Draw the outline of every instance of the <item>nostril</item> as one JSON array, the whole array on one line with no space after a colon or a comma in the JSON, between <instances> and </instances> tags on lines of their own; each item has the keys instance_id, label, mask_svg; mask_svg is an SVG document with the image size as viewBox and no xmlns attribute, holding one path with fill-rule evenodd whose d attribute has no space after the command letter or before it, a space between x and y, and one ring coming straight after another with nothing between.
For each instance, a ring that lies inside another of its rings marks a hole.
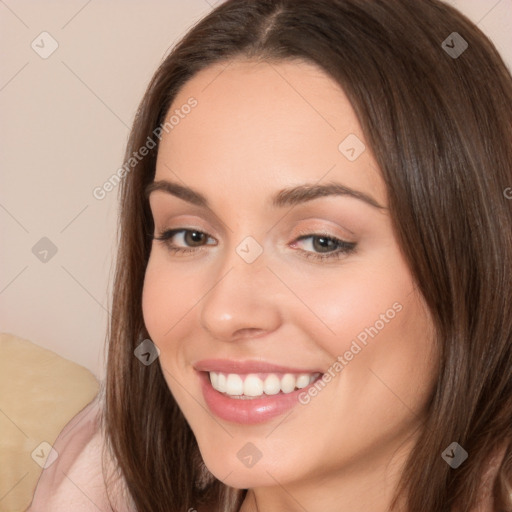
<instances>
[{"instance_id":1,"label":"nostril","mask_svg":"<svg viewBox=\"0 0 512 512\"><path fill-rule=\"evenodd\" d=\"M237 339L240 338L256 338L260 337L266 333L263 329L255 328L243 328L238 330L234 333L233 338Z\"/></svg>"}]
</instances>

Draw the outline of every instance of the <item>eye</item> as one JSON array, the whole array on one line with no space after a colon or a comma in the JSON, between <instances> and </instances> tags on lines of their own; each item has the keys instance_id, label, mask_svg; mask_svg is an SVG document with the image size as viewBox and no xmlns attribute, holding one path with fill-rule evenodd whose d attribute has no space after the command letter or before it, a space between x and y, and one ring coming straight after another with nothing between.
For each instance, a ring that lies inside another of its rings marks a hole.
<instances>
[{"instance_id":1,"label":"eye","mask_svg":"<svg viewBox=\"0 0 512 512\"><path fill-rule=\"evenodd\" d=\"M157 236L152 236L152 239L163 242L172 253L190 253L195 251L205 245L205 241L208 241L208 234L198 230L192 229L179 228L177 229L167 230L161 233ZM187 247L181 247L176 244L175 237L183 243L189 246ZM209 239L214 240L211 236Z\"/></svg>"},{"instance_id":2,"label":"eye","mask_svg":"<svg viewBox=\"0 0 512 512\"><path fill-rule=\"evenodd\" d=\"M298 242L310 239L311 240L308 244L314 251L302 250L301 251L306 258L314 259L322 261L329 259L339 259L343 256L351 253L355 251L356 246L356 242L348 242L324 233L313 233L300 236L292 245L294 248Z\"/></svg>"},{"instance_id":3,"label":"eye","mask_svg":"<svg viewBox=\"0 0 512 512\"><path fill-rule=\"evenodd\" d=\"M311 234L303 234L292 243L290 247L296 247L298 243L310 239L309 245L313 250L309 250L299 249L303 256L307 258L322 261L334 259L339 259L343 256L355 251L356 246L356 242L348 242L324 233L315 233ZM216 245L215 239L206 233L195 229L178 228L161 232L158 236L153 235L152 239L157 240L165 244L170 251L175 254L186 254L196 252L203 249L204 245ZM208 244L208 239L213 240L214 244ZM179 245L184 243L185 247Z\"/></svg>"}]
</instances>

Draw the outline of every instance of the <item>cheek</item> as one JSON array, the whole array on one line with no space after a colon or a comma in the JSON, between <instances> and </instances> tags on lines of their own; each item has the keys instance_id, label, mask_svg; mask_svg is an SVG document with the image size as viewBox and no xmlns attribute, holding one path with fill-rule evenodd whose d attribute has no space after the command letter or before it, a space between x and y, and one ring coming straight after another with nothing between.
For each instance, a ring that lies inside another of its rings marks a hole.
<instances>
[{"instance_id":1,"label":"cheek","mask_svg":"<svg viewBox=\"0 0 512 512\"><path fill-rule=\"evenodd\" d=\"M166 340L178 339L187 322L187 316L192 308L208 290L206 281L197 278L197 274L187 271L186 267L178 264L170 265L165 256L158 251L152 251L147 267L145 275L142 300L142 306L144 322L152 340L159 346L160 350L167 350Z\"/></svg>"},{"instance_id":2,"label":"cheek","mask_svg":"<svg viewBox=\"0 0 512 512\"><path fill-rule=\"evenodd\" d=\"M414 288L408 269L395 259L391 272L383 259L379 262L365 261L353 261L334 269L317 271L312 276L293 274L289 269L287 284L298 297L302 298L304 304L296 304L295 320L302 323L302 329L309 333L309 337L313 340L334 358L350 349L352 341L358 339L362 345L377 336L393 330L395 336L400 331L401 319L409 313L410 308L405 308L404 301L409 300ZM304 315L304 305L309 309Z\"/></svg>"},{"instance_id":3,"label":"cheek","mask_svg":"<svg viewBox=\"0 0 512 512\"><path fill-rule=\"evenodd\" d=\"M349 287L352 299L345 297L337 319L333 316L332 321L339 335L325 349L337 360L342 362L342 369L334 387L336 394L338 421L346 426L353 443L358 443L358 432L365 432L369 439L378 439L380 434L394 435L424 413L437 371L435 343L430 315L421 298L416 291L408 273L398 273L384 277L377 282L367 282L367 288Z\"/></svg>"},{"instance_id":4,"label":"cheek","mask_svg":"<svg viewBox=\"0 0 512 512\"><path fill-rule=\"evenodd\" d=\"M435 357L436 353L431 319L427 308L416 290L412 277L404 261L396 251L381 252L377 258L365 261L364 265L356 262L341 266L339 272L316 273L315 279L289 275L294 284L293 289L297 296L307 298L306 303L315 314L300 315L296 311L295 318L310 339L330 357L332 374L342 376L334 386L339 386L340 409L354 409L353 398L364 396L374 404L384 404L388 407L403 407L396 395L414 410L421 410L431 388L436 372ZM361 405L359 412L363 417L367 412ZM342 363L333 367L336 361ZM346 400L346 408L341 405Z\"/></svg>"},{"instance_id":5,"label":"cheek","mask_svg":"<svg viewBox=\"0 0 512 512\"><path fill-rule=\"evenodd\" d=\"M159 345L164 334L172 325L172 316L174 309L173 293L170 293L169 283L164 272L158 272L150 257L146 271L143 288L142 303L143 316L145 325L152 340Z\"/></svg>"},{"instance_id":6,"label":"cheek","mask_svg":"<svg viewBox=\"0 0 512 512\"><path fill-rule=\"evenodd\" d=\"M179 381L183 381L183 376L181 372L185 363L183 359L182 346L179 341L185 338L190 331L190 320L192 316L192 309L199 299L207 291L203 280L198 279L192 274L188 275L184 267L180 269L180 265L170 265L166 257L158 251L153 251L150 257L145 274L142 298L143 319L150 338L160 350L160 355L158 359L164 377L171 392L182 410L189 412L195 410L196 405L188 393L184 392L183 386L177 383L176 378L179 374Z\"/></svg>"}]
</instances>

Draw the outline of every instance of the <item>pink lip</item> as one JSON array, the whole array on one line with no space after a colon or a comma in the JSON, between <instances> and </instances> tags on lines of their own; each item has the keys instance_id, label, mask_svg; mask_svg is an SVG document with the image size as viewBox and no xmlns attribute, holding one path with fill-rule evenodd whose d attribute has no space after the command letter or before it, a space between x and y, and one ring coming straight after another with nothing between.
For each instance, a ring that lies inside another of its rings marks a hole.
<instances>
[{"instance_id":1,"label":"pink lip","mask_svg":"<svg viewBox=\"0 0 512 512\"><path fill-rule=\"evenodd\" d=\"M213 371L244 374L249 373L318 373L310 370L294 369L260 362L248 361L244 362L224 360L206 360L196 364L203 394L205 401L211 412L223 420L235 423L248 425L262 423L287 412L299 403L298 398L300 394L308 391L309 387L313 386L316 381L305 387L286 394L282 393L274 395L264 395L260 398L244 399L231 398L213 388L209 378L208 371Z\"/></svg>"},{"instance_id":2,"label":"pink lip","mask_svg":"<svg viewBox=\"0 0 512 512\"><path fill-rule=\"evenodd\" d=\"M323 373L322 369L304 369L292 368L273 364L262 361L254 361L248 360L244 361L240 361L224 359L208 359L197 362L194 366L196 370L206 372L210 371L228 373L248 374L249 373L292 373L296 374L311 373Z\"/></svg>"}]
</instances>

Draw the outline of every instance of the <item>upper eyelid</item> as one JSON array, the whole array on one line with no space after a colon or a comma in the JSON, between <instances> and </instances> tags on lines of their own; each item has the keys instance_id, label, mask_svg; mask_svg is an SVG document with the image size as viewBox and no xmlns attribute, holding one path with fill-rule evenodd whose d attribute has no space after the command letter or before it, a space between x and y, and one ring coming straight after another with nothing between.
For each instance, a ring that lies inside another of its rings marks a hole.
<instances>
[{"instance_id":1,"label":"upper eyelid","mask_svg":"<svg viewBox=\"0 0 512 512\"><path fill-rule=\"evenodd\" d=\"M184 215L190 215L194 217L204 217L209 224L213 226L214 230L222 234L226 232L234 233L230 226L221 219L212 209L199 206L192 206L192 208L198 208L202 211L199 215L192 213ZM160 191L157 191L157 194L150 194L148 199L149 203L150 211L154 221L157 216L155 212L152 203L152 198L158 197ZM347 232L347 236L355 236L355 233L346 227L341 227L343 231ZM311 205L306 202L298 204L296 208L307 207ZM299 219L298 221L308 220L309 221L313 220L315 222L326 222L319 219L312 219L308 217L307 219ZM324 196L328 198L339 197L346 197L344 196ZM380 210L387 210L387 208L381 206ZM323 211L321 215L326 214ZM322 199L320 198L316 198L315 200Z\"/></svg>"},{"instance_id":2,"label":"upper eyelid","mask_svg":"<svg viewBox=\"0 0 512 512\"><path fill-rule=\"evenodd\" d=\"M207 210L201 212L200 216L193 214L183 214L187 216L189 215L195 217L205 217L207 223L213 226L215 231L219 232L226 231L233 232L231 228L223 221L211 210L207 209ZM161 214L155 212L156 207L152 206L151 199L153 197L157 197L157 194L151 194L149 201L149 207L151 215L153 219L153 223L156 228L156 226L158 217L167 218L167 215ZM179 221L183 223L187 223L187 221ZM205 231L202 228L201 231Z\"/></svg>"},{"instance_id":3,"label":"upper eyelid","mask_svg":"<svg viewBox=\"0 0 512 512\"><path fill-rule=\"evenodd\" d=\"M325 219L307 217L309 218L299 219L293 223L309 222L318 225L306 229L302 228L298 231L305 234L320 234L325 233L326 236L337 238L347 241L351 241L356 235L353 231L346 227ZM183 225L190 224L185 220L178 221L176 227L172 227L161 229L160 231L167 231L173 229L196 229L211 236L217 237L217 233L222 237L225 233L224 225L229 232L233 233L232 229L214 216L214 221L207 219L206 222L211 225L214 229L200 227L202 222L194 221L190 221L191 224L198 223L199 227L194 226L189 228ZM154 230L158 224L166 224L166 221L157 222L157 216L151 208ZM334 230L343 232L338 235L332 232ZM333 224L339 227L327 227ZM328 224L324 227L321 227L320 224ZM300 236L300 232L294 236L296 237ZM221 225L220 229L216 226ZM168 217L163 215L162 218ZM211 231L215 232L213 235ZM196 217L196 215L190 215ZM292 230L295 232L295 228ZM272 227L269 231L273 229Z\"/></svg>"}]
</instances>

